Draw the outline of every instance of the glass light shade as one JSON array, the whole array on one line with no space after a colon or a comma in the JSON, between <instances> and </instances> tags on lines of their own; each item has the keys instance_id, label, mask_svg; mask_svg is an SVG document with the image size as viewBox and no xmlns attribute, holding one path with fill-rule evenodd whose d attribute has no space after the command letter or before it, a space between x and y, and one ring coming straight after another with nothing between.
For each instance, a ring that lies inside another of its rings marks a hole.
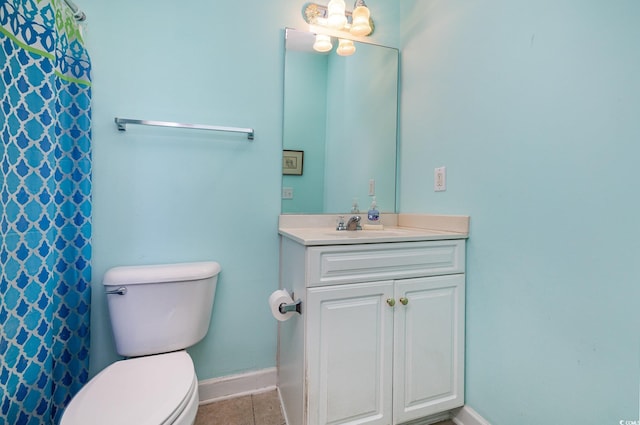
<instances>
[{"instance_id":1,"label":"glass light shade","mask_svg":"<svg viewBox=\"0 0 640 425\"><path fill-rule=\"evenodd\" d=\"M313 45L313 49L316 51L321 52L327 52L331 50L333 46L332 45L330 36L322 34L317 34Z\"/></svg>"},{"instance_id":2,"label":"glass light shade","mask_svg":"<svg viewBox=\"0 0 640 425\"><path fill-rule=\"evenodd\" d=\"M365 36L371 33L372 29L369 22L370 18L370 13L369 9L365 6L359 6L355 8L352 14L352 23L350 33L357 36Z\"/></svg>"},{"instance_id":3,"label":"glass light shade","mask_svg":"<svg viewBox=\"0 0 640 425\"><path fill-rule=\"evenodd\" d=\"M327 25L332 28L339 29L343 29L347 22L347 19L345 13L345 8L346 8L344 0L331 0L327 7L328 10Z\"/></svg>"},{"instance_id":4,"label":"glass light shade","mask_svg":"<svg viewBox=\"0 0 640 425\"><path fill-rule=\"evenodd\" d=\"M356 52L356 48L353 41L351 40L343 39L339 39L339 45L336 51L337 54L341 56L349 56Z\"/></svg>"}]
</instances>

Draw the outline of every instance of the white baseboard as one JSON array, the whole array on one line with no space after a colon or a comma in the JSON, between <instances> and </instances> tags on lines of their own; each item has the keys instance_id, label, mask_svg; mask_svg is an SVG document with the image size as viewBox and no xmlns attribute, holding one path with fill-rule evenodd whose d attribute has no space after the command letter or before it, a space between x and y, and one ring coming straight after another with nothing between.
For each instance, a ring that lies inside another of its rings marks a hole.
<instances>
[{"instance_id":1,"label":"white baseboard","mask_svg":"<svg viewBox=\"0 0 640 425\"><path fill-rule=\"evenodd\" d=\"M452 420L455 424L460 425L491 425L491 424L470 407L465 405L453 414Z\"/></svg>"},{"instance_id":2,"label":"white baseboard","mask_svg":"<svg viewBox=\"0 0 640 425\"><path fill-rule=\"evenodd\" d=\"M268 391L276 389L277 377L277 372L275 367L246 373L199 381L199 388L198 386L200 404L207 404L212 402L234 397Z\"/></svg>"}]
</instances>

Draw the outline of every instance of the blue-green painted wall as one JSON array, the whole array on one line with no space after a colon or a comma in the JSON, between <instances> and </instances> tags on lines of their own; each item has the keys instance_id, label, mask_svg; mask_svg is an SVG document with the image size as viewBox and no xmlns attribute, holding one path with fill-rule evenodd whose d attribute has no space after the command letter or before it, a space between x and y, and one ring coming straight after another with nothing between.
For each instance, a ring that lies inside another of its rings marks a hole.
<instances>
[{"instance_id":1,"label":"blue-green painted wall","mask_svg":"<svg viewBox=\"0 0 640 425\"><path fill-rule=\"evenodd\" d=\"M78 2L88 15L86 37L93 63L94 237L91 368L93 375L118 358L113 345L106 304L101 285L102 276L108 268L120 265L203 260L216 260L222 265L209 335L190 351L200 380L270 367L276 364L277 324L270 314L267 301L270 293L278 287L278 244L277 223L280 210L282 135L284 27L307 29L301 14L303 3L286 0L233 2L196 0L189 2L140 0L133 2L117 0L106 2ZM255 141L249 142L241 135L134 126L119 134L112 119L120 117L255 128ZM374 41L398 47L399 5L393 0L383 0L370 7L378 25Z\"/></svg>"},{"instance_id":2,"label":"blue-green painted wall","mask_svg":"<svg viewBox=\"0 0 640 425\"><path fill-rule=\"evenodd\" d=\"M402 48L400 210L472 215L468 255L467 327L467 402L495 425L558 423L602 425L637 418L639 365L636 254L640 252L637 191L640 127L636 118L640 109L639 6L636 1L508 1L370 0L378 42ZM280 210L283 34L285 26L304 28L300 14L303 2L160 2L82 2L89 19L86 34L94 68L94 299L92 307L92 373L116 359L100 283L104 270L115 265L213 259L222 265L211 330L205 340L191 350L201 379L275 366L276 327L265 302L278 280L277 216ZM255 127L257 140L248 143L242 136L131 126L127 133L118 133L113 123L114 116ZM447 192L433 193L433 167L447 165Z\"/></svg>"},{"instance_id":3,"label":"blue-green painted wall","mask_svg":"<svg viewBox=\"0 0 640 425\"><path fill-rule=\"evenodd\" d=\"M576 0L549 1L507 0L470 1L408 0L401 1L402 52L401 159L400 207L403 212L430 212L471 215L471 231L467 255L467 403L494 425L584 424L605 425L638 418L640 291L637 268L640 240L638 191L640 147L640 3L634 0L603 2ZM447 166L447 192L433 193L433 168Z\"/></svg>"}]
</instances>

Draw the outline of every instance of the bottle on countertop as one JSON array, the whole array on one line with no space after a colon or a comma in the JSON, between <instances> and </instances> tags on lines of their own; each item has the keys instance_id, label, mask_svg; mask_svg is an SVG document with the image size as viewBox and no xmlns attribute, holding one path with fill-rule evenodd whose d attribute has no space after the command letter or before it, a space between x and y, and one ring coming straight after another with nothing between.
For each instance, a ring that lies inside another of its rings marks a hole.
<instances>
[{"instance_id":1,"label":"bottle on countertop","mask_svg":"<svg viewBox=\"0 0 640 425\"><path fill-rule=\"evenodd\" d=\"M360 213L359 207L358 204L358 199L354 197L351 212L352 214L356 214Z\"/></svg>"},{"instance_id":2,"label":"bottle on countertop","mask_svg":"<svg viewBox=\"0 0 640 425\"><path fill-rule=\"evenodd\" d=\"M380 224L379 219L380 219L380 215L378 210L375 195L372 200L372 202L368 212L368 223L371 224Z\"/></svg>"}]
</instances>

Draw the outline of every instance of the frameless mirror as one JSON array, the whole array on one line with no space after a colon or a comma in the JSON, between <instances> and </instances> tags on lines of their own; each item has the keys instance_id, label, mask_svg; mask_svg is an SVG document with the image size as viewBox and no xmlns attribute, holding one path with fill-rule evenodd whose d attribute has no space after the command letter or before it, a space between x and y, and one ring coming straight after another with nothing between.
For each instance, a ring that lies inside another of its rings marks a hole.
<instances>
[{"instance_id":1,"label":"frameless mirror","mask_svg":"<svg viewBox=\"0 0 640 425\"><path fill-rule=\"evenodd\" d=\"M357 42L355 54L345 57L337 55L334 49L326 53L315 52L312 47L316 34L286 28L285 36L283 159L283 187L282 212L300 214L349 213L355 198L361 212L366 212L371 202L371 194L375 193L378 209L382 212L396 212L396 176L398 85L398 49Z\"/></svg>"}]
</instances>

